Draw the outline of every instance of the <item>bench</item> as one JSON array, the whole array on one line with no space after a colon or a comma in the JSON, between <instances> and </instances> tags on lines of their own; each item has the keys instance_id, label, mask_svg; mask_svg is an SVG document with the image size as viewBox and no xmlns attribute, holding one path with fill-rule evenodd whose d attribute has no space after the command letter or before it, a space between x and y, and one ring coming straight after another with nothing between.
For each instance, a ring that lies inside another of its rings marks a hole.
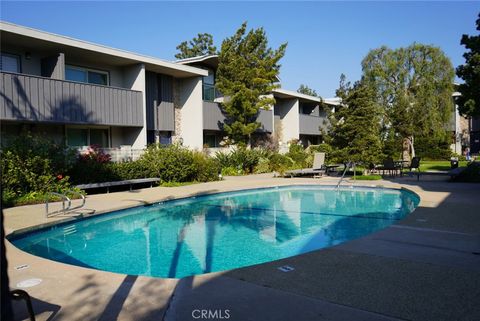
<instances>
[{"instance_id":1,"label":"bench","mask_svg":"<svg viewBox=\"0 0 480 321\"><path fill-rule=\"evenodd\" d=\"M413 174L417 176L417 181L419 181L421 175L422 176L426 175L439 176L450 176L450 178L453 178L459 175L466 167L457 167L457 168L447 171L431 171L419 172L421 171L413 172L408 172L409 176Z\"/></svg>"},{"instance_id":2,"label":"bench","mask_svg":"<svg viewBox=\"0 0 480 321\"><path fill-rule=\"evenodd\" d=\"M153 183L159 182L161 180L158 178L144 178L142 179L136 179L119 181L105 182L100 183L82 184L75 186L78 188L84 190L88 189L101 188L107 188L107 193L109 193L109 189L110 187L119 186L129 185L130 187L130 191L132 190L132 186L136 184L139 184L150 183L150 187L153 187Z\"/></svg>"}]
</instances>

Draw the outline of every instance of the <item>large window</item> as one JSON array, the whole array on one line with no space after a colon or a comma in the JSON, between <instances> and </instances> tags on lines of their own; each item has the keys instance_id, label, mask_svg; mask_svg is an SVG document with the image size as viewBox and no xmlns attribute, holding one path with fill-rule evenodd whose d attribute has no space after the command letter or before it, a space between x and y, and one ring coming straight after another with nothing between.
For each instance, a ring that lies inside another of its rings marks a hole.
<instances>
[{"instance_id":1,"label":"large window","mask_svg":"<svg viewBox=\"0 0 480 321\"><path fill-rule=\"evenodd\" d=\"M109 85L109 81L108 72L101 71L84 68L79 67L75 66L67 65L65 71L65 76L66 80L80 82L95 84L102 85Z\"/></svg>"},{"instance_id":2,"label":"large window","mask_svg":"<svg viewBox=\"0 0 480 321\"><path fill-rule=\"evenodd\" d=\"M203 138L204 144L204 146L211 148L218 147L220 147L220 144L219 144L221 140L216 134L210 133L205 133Z\"/></svg>"},{"instance_id":3,"label":"large window","mask_svg":"<svg viewBox=\"0 0 480 321\"><path fill-rule=\"evenodd\" d=\"M210 70L209 71L209 75L204 77L203 78L203 100L208 101L214 101L216 97L215 92L215 84L214 79L215 81L214 72Z\"/></svg>"},{"instance_id":4,"label":"large window","mask_svg":"<svg viewBox=\"0 0 480 321\"><path fill-rule=\"evenodd\" d=\"M67 141L67 145L75 147L87 146L92 145L97 145L101 147L109 147L109 133L108 129L104 128L85 128L71 127L67 127L66 134Z\"/></svg>"},{"instance_id":5,"label":"large window","mask_svg":"<svg viewBox=\"0 0 480 321\"><path fill-rule=\"evenodd\" d=\"M20 56L11 54L3 53L1 53L0 68L0 70L8 72L20 73L21 72L20 67Z\"/></svg>"}]
</instances>

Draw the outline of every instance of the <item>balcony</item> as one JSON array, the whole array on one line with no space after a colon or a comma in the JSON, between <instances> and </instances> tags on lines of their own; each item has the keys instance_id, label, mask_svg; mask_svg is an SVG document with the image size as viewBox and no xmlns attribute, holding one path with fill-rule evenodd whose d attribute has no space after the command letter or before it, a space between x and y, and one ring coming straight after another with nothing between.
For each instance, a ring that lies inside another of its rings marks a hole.
<instances>
[{"instance_id":1,"label":"balcony","mask_svg":"<svg viewBox=\"0 0 480 321\"><path fill-rule=\"evenodd\" d=\"M299 133L305 135L321 135L321 131L320 130L321 128L325 128L325 126L324 122L326 118L322 117L303 114L300 114L299 121Z\"/></svg>"},{"instance_id":2,"label":"balcony","mask_svg":"<svg viewBox=\"0 0 480 321\"><path fill-rule=\"evenodd\" d=\"M223 125L226 118L221 109L219 104L213 102L203 101L203 130L214 130L219 131L223 130ZM261 127L256 131L261 132L273 132L273 110L261 110L256 120L261 123Z\"/></svg>"},{"instance_id":3,"label":"balcony","mask_svg":"<svg viewBox=\"0 0 480 321\"><path fill-rule=\"evenodd\" d=\"M143 111L142 92L119 88L88 84L14 73L0 72L0 120L44 122L75 124L126 126L139 127L143 126Z\"/></svg>"}]
</instances>

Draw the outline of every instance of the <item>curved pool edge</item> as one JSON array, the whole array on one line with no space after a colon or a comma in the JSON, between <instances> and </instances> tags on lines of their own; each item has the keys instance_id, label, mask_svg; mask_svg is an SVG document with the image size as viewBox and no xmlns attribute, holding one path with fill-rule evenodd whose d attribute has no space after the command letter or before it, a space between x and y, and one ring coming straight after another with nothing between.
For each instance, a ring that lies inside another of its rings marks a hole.
<instances>
[{"instance_id":1,"label":"curved pool edge","mask_svg":"<svg viewBox=\"0 0 480 321\"><path fill-rule=\"evenodd\" d=\"M93 214L74 217L69 217L51 222L34 225L25 228L14 230L4 237L11 247L25 255L29 256L35 260L40 260L52 266L61 265L63 269L78 268L93 273L98 273L106 275L128 276L129 274L119 272L104 270L67 263L53 260L27 252L19 248L12 243L12 239L33 233L56 226L60 226L83 220L87 220L102 215L111 214L118 211L136 208L146 207L165 202L192 199L205 196L218 195L235 192L258 190L277 188L302 187L302 186L311 187L313 186L328 189L335 188L335 185L328 184L308 183L293 183L288 184L271 184L258 187L236 188L214 192L208 191L196 193L187 196L183 196L172 198L163 197L157 200L144 205L124 206L109 210L100 211ZM210 277L216 275L222 275L235 270L254 268L265 265L274 265L279 262L304 256L321 251L325 251L350 242L358 240L357 238L339 244L328 247L316 249L311 251L273 260L225 270L215 271L176 278L172 277L141 275L136 275L136 277L151 279L178 280L188 277L197 277L201 276ZM397 224L413 213L420 205L422 198L418 193L409 188L402 186L385 186L382 184L363 184L353 186L364 189L374 189L401 190L413 195L418 198L417 206L410 212L396 223ZM365 235L359 239L379 232L392 227L391 225L369 234ZM346 187L342 187L341 190L351 190L350 186Z\"/></svg>"},{"instance_id":2,"label":"curved pool edge","mask_svg":"<svg viewBox=\"0 0 480 321\"><path fill-rule=\"evenodd\" d=\"M107 215L117 211L146 207L161 203L205 196L218 195L226 193L256 190L261 190L273 188L287 188L293 186L310 186L333 187L336 185L312 183L295 183L291 184L284 184L280 185L276 184L267 185L260 187L235 188L216 192L207 191L184 196L170 198L168 197L163 197L143 205L127 205L100 211L85 215L83 214L73 217L67 217L49 222L32 225L27 227L14 230L5 235L5 239L9 241L26 234L34 233L56 226L62 226L71 223L96 217L100 215ZM414 194L419 200L419 204L407 216L412 214L420 204L422 199L419 194L412 190L403 186L389 186L368 184L362 184L351 187L342 187L343 190L351 189L355 187L366 188L380 188L394 190L402 190ZM400 222L406 218L404 217L398 222ZM95 194L99 196L104 194Z\"/></svg>"}]
</instances>

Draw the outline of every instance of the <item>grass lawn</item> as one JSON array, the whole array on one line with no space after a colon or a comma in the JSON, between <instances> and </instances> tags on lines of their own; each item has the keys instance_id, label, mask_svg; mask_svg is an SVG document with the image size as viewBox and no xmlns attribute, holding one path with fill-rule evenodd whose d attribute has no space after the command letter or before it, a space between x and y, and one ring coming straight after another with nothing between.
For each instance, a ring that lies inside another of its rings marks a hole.
<instances>
[{"instance_id":1,"label":"grass lawn","mask_svg":"<svg viewBox=\"0 0 480 321\"><path fill-rule=\"evenodd\" d=\"M423 159L420 163L420 171L447 171L451 169L450 162L451 161L423 161ZM466 167L468 162L466 161L460 161L459 163L459 167Z\"/></svg>"},{"instance_id":2,"label":"grass lawn","mask_svg":"<svg viewBox=\"0 0 480 321\"><path fill-rule=\"evenodd\" d=\"M382 178L382 176L380 175L358 175L360 176L352 177L352 179L361 180L381 180Z\"/></svg>"}]
</instances>

